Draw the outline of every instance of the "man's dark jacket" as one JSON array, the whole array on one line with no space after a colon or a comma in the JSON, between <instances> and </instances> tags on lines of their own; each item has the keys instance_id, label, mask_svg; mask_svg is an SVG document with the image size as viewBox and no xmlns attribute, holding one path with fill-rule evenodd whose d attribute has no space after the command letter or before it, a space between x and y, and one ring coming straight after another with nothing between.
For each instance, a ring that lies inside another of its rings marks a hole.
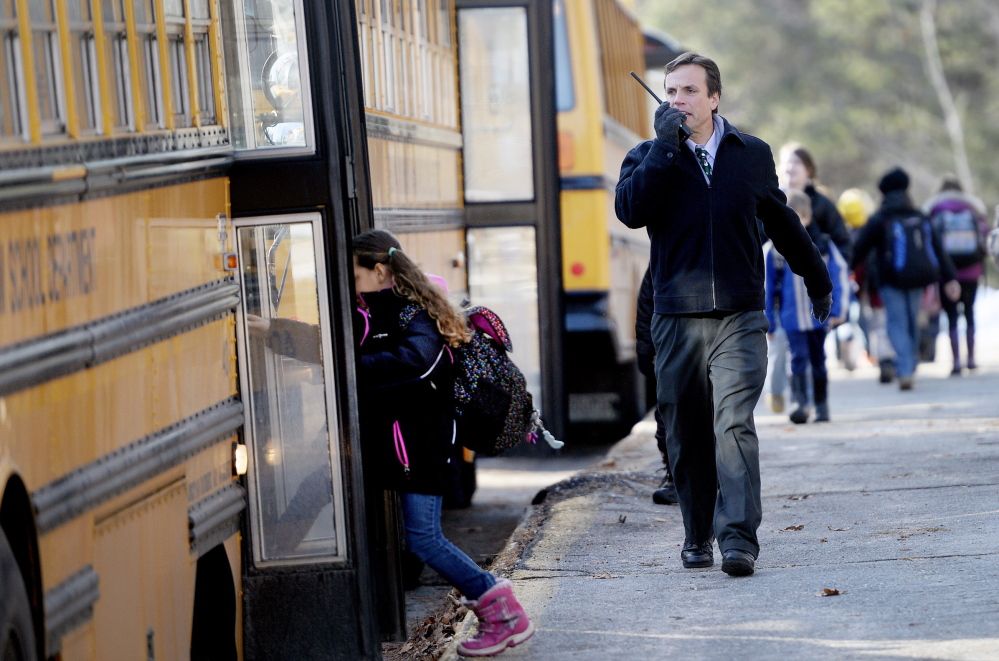
<instances>
[{"instance_id":1,"label":"man's dark jacket","mask_svg":"<svg viewBox=\"0 0 999 661\"><path fill-rule=\"evenodd\" d=\"M636 351L638 368L643 375L650 378L654 378L654 358L656 352L651 333L651 322L654 310L654 291L651 274L651 268L647 268L640 286L636 310Z\"/></svg>"},{"instance_id":2,"label":"man's dark jacket","mask_svg":"<svg viewBox=\"0 0 999 661\"><path fill-rule=\"evenodd\" d=\"M715 159L712 182L709 187L692 151L684 144L675 153L658 139L644 142L630 151L623 164L616 192L616 211L619 219L631 228L646 227L652 240L651 263L656 314L694 314L764 310L764 256L755 218L762 220L765 231L794 273L803 276L810 298L822 298L833 290L826 266L794 211L785 205L786 197L779 189L771 150L765 142L741 132L723 119L724 130Z\"/></svg>"}]
</instances>

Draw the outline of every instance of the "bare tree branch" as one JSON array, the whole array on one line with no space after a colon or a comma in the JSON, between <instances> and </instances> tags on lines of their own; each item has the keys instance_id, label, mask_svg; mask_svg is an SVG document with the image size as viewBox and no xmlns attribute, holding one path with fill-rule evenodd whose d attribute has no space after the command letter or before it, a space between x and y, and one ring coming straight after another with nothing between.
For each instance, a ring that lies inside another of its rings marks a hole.
<instances>
[{"instance_id":1,"label":"bare tree branch","mask_svg":"<svg viewBox=\"0 0 999 661\"><path fill-rule=\"evenodd\" d=\"M945 77L937 39L935 17L937 0L923 0L920 18L927 70L944 114L944 123L952 146L955 169L965 191L973 194L973 180L966 150L961 117Z\"/></svg>"}]
</instances>

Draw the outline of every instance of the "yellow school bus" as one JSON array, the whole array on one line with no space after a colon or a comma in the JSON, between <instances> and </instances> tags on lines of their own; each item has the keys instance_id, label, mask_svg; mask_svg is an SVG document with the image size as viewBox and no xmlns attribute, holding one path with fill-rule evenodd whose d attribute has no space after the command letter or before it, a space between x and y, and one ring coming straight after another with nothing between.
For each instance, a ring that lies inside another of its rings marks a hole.
<instances>
[{"instance_id":1,"label":"yellow school bus","mask_svg":"<svg viewBox=\"0 0 999 661\"><path fill-rule=\"evenodd\" d=\"M649 259L649 241L644 232L626 229L615 217L614 192L620 168L627 151L649 136L650 128L647 94L629 74L645 72L644 37L630 2L623 0L555 0L556 100L558 110L559 170L561 176L562 270L566 302L566 355L586 356L586 360L572 362L567 376L570 423L629 425L643 413L644 395L636 364L634 326L637 292Z\"/></svg>"},{"instance_id":2,"label":"yellow school bus","mask_svg":"<svg viewBox=\"0 0 999 661\"><path fill-rule=\"evenodd\" d=\"M378 658L379 632L373 603L354 396L349 235L369 223L354 14L349 4L267 0L0 0L0 454L0 657L20 660ZM291 317L318 328L315 357L300 361L279 354L250 333L248 314Z\"/></svg>"},{"instance_id":3,"label":"yellow school bus","mask_svg":"<svg viewBox=\"0 0 999 661\"><path fill-rule=\"evenodd\" d=\"M550 166L554 161L554 115L549 84L541 84L550 66L551 0L528 0L518 3L489 0L356 0L374 225L396 233L407 252L427 271L445 277L453 300L488 306L502 316L513 338L515 359L551 429L561 429L561 326L557 268L548 257L558 242L550 236L557 207L557 175ZM473 454L465 451L454 465L453 486L445 501L448 505L468 505L474 488Z\"/></svg>"}]
</instances>

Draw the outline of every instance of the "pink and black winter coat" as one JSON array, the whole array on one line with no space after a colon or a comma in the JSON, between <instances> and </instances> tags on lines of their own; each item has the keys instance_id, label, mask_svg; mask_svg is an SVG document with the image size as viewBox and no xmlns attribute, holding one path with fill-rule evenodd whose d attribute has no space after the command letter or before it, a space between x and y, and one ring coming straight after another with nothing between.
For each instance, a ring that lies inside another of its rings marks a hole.
<instances>
[{"instance_id":1,"label":"pink and black winter coat","mask_svg":"<svg viewBox=\"0 0 999 661\"><path fill-rule=\"evenodd\" d=\"M365 471L369 479L375 479L385 488L404 492L441 495L448 485L448 464L456 455L453 356L435 322L423 307L386 290L361 295L362 303L355 313L355 331L361 363L358 372L362 443L365 449Z\"/></svg>"}]
</instances>

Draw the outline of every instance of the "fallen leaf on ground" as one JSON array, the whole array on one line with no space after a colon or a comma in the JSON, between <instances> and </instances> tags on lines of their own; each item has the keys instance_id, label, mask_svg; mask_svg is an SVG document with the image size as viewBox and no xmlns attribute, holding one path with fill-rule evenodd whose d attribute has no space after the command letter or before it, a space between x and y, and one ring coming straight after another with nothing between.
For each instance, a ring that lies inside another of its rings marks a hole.
<instances>
[{"instance_id":1,"label":"fallen leaf on ground","mask_svg":"<svg viewBox=\"0 0 999 661\"><path fill-rule=\"evenodd\" d=\"M669 520L668 519L660 518L654 518L654 521L657 522L669 522Z\"/></svg>"},{"instance_id":2,"label":"fallen leaf on ground","mask_svg":"<svg viewBox=\"0 0 999 661\"><path fill-rule=\"evenodd\" d=\"M605 572L604 573L596 574L591 577L591 578L598 579L610 579L615 577L609 573Z\"/></svg>"},{"instance_id":3,"label":"fallen leaf on ground","mask_svg":"<svg viewBox=\"0 0 999 661\"><path fill-rule=\"evenodd\" d=\"M826 542L829 540L826 538L822 538L818 541L822 542Z\"/></svg>"},{"instance_id":4,"label":"fallen leaf on ground","mask_svg":"<svg viewBox=\"0 0 999 661\"><path fill-rule=\"evenodd\" d=\"M808 498L811 496L808 494L803 494L799 495L793 495L788 497L788 500L803 500Z\"/></svg>"},{"instance_id":5,"label":"fallen leaf on ground","mask_svg":"<svg viewBox=\"0 0 999 661\"><path fill-rule=\"evenodd\" d=\"M852 528L848 527L839 528L831 526L827 526L827 528L831 531L846 531L851 529Z\"/></svg>"},{"instance_id":6,"label":"fallen leaf on ground","mask_svg":"<svg viewBox=\"0 0 999 661\"><path fill-rule=\"evenodd\" d=\"M828 597L829 596L836 596L844 593L837 589L824 588L820 596Z\"/></svg>"},{"instance_id":7,"label":"fallen leaf on ground","mask_svg":"<svg viewBox=\"0 0 999 661\"><path fill-rule=\"evenodd\" d=\"M804 526L803 524L801 525L794 526L794 525L788 527L784 529L781 530L784 531L798 531L803 530Z\"/></svg>"}]
</instances>

